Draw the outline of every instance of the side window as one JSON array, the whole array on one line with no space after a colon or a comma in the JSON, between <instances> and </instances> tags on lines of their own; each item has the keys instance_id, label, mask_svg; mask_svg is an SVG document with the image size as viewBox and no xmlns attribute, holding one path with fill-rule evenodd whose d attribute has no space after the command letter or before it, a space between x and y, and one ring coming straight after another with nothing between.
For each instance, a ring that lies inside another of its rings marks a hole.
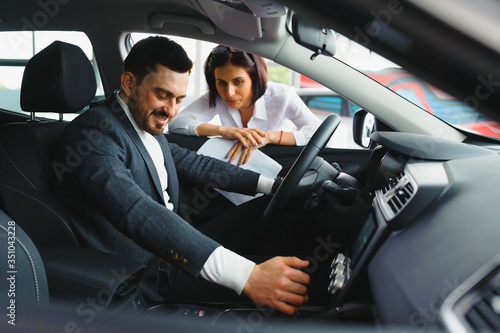
<instances>
[{"instance_id":1,"label":"side window","mask_svg":"<svg viewBox=\"0 0 500 333\"><path fill-rule=\"evenodd\" d=\"M27 114L21 109L20 102L20 91L24 69L29 59L54 41L58 40L74 44L80 47L85 53L94 66L97 80L97 86L96 97L103 97L104 93L101 80L98 74L97 67L90 41L84 33L78 32L36 31L30 32L24 31L22 32L0 32L0 74L0 109ZM58 118L58 115L37 113L37 116ZM69 119L69 114L64 117Z\"/></svg>"},{"instance_id":2,"label":"side window","mask_svg":"<svg viewBox=\"0 0 500 333\"><path fill-rule=\"evenodd\" d=\"M205 80L204 71L204 63L211 50L219 44L194 39L175 36L166 35L164 36L172 39L183 47L194 64L189 83L187 96L182 105L183 108L207 91L208 87ZM301 78L299 74L291 70L272 61L266 59L267 63L268 77L268 81L276 82L293 86L297 88L301 86ZM142 39L156 34L136 33L131 33L125 47L129 50L138 41Z\"/></svg>"},{"instance_id":3,"label":"side window","mask_svg":"<svg viewBox=\"0 0 500 333\"><path fill-rule=\"evenodd\" d=\"M341 124L334 134L334 143L336 147L346 147L359 149L360 147L354 143L352 136L352 118L354 113L359 107L353 103L302 74L294 71L270 60L266 59L267 68L269 81L283 84L293 86L299 96L317 117L322 120L331 113L335 113L343 117ZM182 102L181 111L193 101L208 90L203 70L205 60L212 50L217 44L193 39L176 36L166 36L183 46L194 65L191 75L186 99ZM129 50L137 41L155 34L131 33L126 40L125 48ZM217 116L210 122L214 124L221 124Z\"/></svg>"},{"instance_id":4,"label":"side window","mask_svg":"<svg viewBox=\"0 0 500 333\"><path fill-rule=\"evenodd\" d=\"M339 115L344 115L343 108L342 98L338 96L313 96L307 99L306 105L315 113L333 113Z\"/></svg>"},{"instance_id":5,"label":"side window","mask_svg":"<svg viewBox=\"0 0 500 333\"><path fill-rule=\"evenodd\" d=\"M348 101L349 109L349 116L352 117L354 116L354 114L357 110L361 109L361 107L354 103L350 101Z\"/></svg>"},{"instance_id":6,"label":"side window","mask_svg":"<svg viewBox=\"0 0 500 333\"><path fill-rule=\"evenodd\" d=\"M298 89L297 91L299 95L312 112L316 114L319 118L323 118L332 113L345 117L352 117L354 113L359 107L354 103L342 97L337 95L333 92L329 92L330 95L323 95L323 92L315 92L315 90L310 90L306 89Z\"/></svg>"}]
</instances>

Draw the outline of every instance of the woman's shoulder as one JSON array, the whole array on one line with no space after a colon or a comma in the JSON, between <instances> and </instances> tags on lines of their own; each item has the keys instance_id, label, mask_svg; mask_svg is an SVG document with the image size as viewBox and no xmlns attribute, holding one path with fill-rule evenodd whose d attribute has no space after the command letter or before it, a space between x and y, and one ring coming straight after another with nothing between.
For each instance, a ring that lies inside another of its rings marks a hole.
<instances>
[{"instance_id":1,"label":"woman's shoulder","mask_svg":"<svg viewBox=\"0 0 500 333\"><path fill-rule=\"evenodd\" d=\"M287 95L291 93L295 93L295 89L293 86L287 85L281 83L273 82L268 82L267 85L266 94L269 96Z\"/></svg>"},{"instance_id":2,"label":"woman's shoulder","mask_svg":"<svg viewBox=\"0 0 500 333\"><path fill-rule=\"evenodd\" d=\"M209 112L214 112L214 106L210 106L208 91L195 99L186 104L188 105L184 105L179 113L179 115L184 113L187 117L188 114L202 114L206 115L208 111ZM215 109L220 102L216 98L216 102Z\"/></svg>"}]
</instances>

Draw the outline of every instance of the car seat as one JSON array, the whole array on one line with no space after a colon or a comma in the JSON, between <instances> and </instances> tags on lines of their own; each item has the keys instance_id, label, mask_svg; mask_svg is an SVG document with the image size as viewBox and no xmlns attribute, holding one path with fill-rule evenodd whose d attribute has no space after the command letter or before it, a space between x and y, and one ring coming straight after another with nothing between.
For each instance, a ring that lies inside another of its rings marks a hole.
<instances>
[{"instance_id":1,"label":"car seat","mask_svg":"<svg viewBox=\"0 0 500 333\"><path fill-rule=\"evenodd\" d=\"M95 95L96 81L90 62L77 46L60 42L55 42L37 54L29 61L25 69L21 89L21 108L25 111L31 112L31 119L26 122L11 123L3 126L0 135L0 190L9 215L22 225L37 246L52 245L79 245L78 240L71 227L69 213L54 196L50 185L53 175L51 163L57 143L67 123L63 121L37 121L34 112L76 113L85 107ZM33 217L39 221L34 224ZM52 221L47 224L42 221Z\"/></svg>"},{"instance_id":2,"label":"car seat","mask_svg":"<svg viewBox=\"0 0 500 333\"><path fill-rule=\"evenodd\" d=\"M39 253L37 249L29 237L19 225L2 211L0 209L0 243L2 247L2 253L0 261L3 272L4 281L0 285L0 294L2 295L0 303L1 308L7 311L7 321L14 320L22 316L22 312L24 308L36 305L47 305L49 300L47 279L45 269Z\"/></svg>"},{"instance_id":3,"label":"car seat","mask_svg":"<svg viewBox=\"0 0 500 333\"><path fill-rule=\"evenodd\" d=\"M50 298L68 302L79 303L105 290L110 297L103 302L102 307L111 306L114 301L117 307L127 304L139 309L144 302L137 288L137 284L144 270L144 265L133 262L126 258L80 247L78 237L73 230L72 223L78 220L56 197L52 190L51 185L54 176L51 164L61 136L67 124L65 121L37 120L34 112L52 112L61 114L68 113L78 113L95 98L96 82L93 67L84 52L77 46L62 42L56 41L32 57L26 65L21 88L21 108L31 113L31 119L26 122L9 123L0 128L0 193L9 216L25 230L39 250L45 265L49 287ZM120 272L121 279L117 279L113 272Z\"/></svg>"}]
</instances>

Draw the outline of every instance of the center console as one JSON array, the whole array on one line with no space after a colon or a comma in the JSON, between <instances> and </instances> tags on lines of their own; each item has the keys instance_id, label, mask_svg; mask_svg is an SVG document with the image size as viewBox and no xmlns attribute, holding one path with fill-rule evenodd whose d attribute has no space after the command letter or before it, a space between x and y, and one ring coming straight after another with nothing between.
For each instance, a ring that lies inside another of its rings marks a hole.
<instances>
[{"instance_id":1,"label":"center console","mask_svg":"<svg viewBox=\"0 0 500 333\"><path fill-rule=\"evenodd\" d=\"M373 209L361 226L356 236L344 253L338 253L331 262L331 271L329 276L330 282L327 291L331 296L333 306L340 306L346 302L355 301L350 297L351 293L349 291L362 285L367 286L359 281L364 281L366 273L366 267L373 254L389 233L389 228L383 219L377 219L377 210Z\"/></svg>"}]
</instances>

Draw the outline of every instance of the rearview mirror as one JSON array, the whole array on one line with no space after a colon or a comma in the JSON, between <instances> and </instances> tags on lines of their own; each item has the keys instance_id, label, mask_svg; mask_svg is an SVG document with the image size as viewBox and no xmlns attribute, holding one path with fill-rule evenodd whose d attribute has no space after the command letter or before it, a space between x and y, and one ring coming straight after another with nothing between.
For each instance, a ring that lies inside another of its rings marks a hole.
<instances>
[{"instance_id":1,"label":"rearview mirror","mask_svg":"<svg viewBox=\"0 0 500 333\"><path fill-rule=\"evenodd\" d=\"M315 52L311 57L313 61L318 55L333 56L336 51L336 39L332 30L321 26L316 23L304 20L298 13L292 13L288 18L289 22L288 26L291 33L297 43Z\"/></svg>"}]
</instances>

